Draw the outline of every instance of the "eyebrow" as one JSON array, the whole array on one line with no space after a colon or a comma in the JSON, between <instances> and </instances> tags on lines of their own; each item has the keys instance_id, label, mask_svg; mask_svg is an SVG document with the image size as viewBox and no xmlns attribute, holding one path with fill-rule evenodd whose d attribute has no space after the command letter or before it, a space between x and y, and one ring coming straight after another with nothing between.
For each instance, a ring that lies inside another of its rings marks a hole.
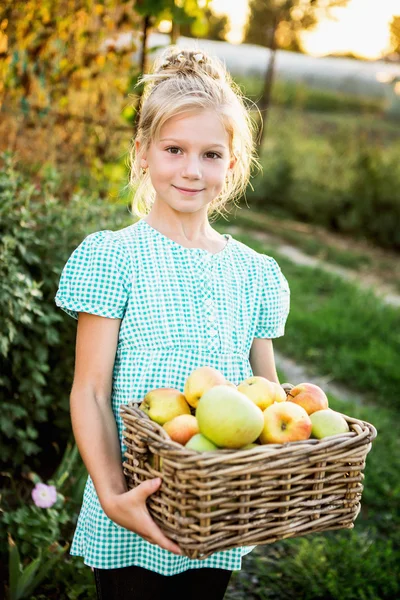
<instances>
[{"instance_id":1,"label":"eyebrow","mask_svg":"<svg viewBox=\"0 0 400 600\"><path fill-rule=\"evenodd\" d=\"M165 138L158 140L161 142L168 141L178 143L176 144L184 145L185 142L182 140L178 140L171 138ZM220 147L218 148L226 149L227 147L228 146L217 143L211 143L206 145L208 146L206 147Z\"/></svg>"}]
</instances>

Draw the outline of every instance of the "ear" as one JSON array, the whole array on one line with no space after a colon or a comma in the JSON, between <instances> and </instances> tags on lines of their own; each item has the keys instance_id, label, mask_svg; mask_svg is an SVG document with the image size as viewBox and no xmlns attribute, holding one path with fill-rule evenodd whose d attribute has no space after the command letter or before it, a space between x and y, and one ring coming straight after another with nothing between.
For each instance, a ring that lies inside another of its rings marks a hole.
<instances>
[{"instance_id":1,"label":"ear","mask_svg":"<svg viewBox=\"0 0 400 600\"><path fill-rule=\"evenodd\" d=\"M228 169L231 170L233 169L237 162L237 158L234 156L233 155L230 161Z\"/></svg>"},{"instance_id":2,"label":"ear","mask_svg":"<svg viewBox=\"0 0 400 600\"><path fill-rule=\"evenodd\" d=\"M136 156L140 156L140 167L142 168L146 168L148 167L147 158L147 153L145 150L141 152L141 144L139 140L135 140L135 150Z\"/></svg>"}]
</instances>

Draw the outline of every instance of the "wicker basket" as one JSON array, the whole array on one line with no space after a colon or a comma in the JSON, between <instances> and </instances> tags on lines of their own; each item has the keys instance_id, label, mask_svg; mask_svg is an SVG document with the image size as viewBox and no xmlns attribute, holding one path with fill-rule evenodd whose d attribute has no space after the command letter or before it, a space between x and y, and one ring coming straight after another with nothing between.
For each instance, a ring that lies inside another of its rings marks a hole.
<instances>
[{"instance_id":1,"label":"wicker basket","mask_svg":"<svg viewBox=\"0 0 400 600\"><path fill-rule=\"evenodd\" d=\"M171 440L161 426L154 422L139 408L139 401L121 407L126 449L124 471L130 489L147 480L161 475L162 483L159 489L148 498L149 513L166 535L178 544L186 556L193 559L205 559L215 552L245 546L268 544L280 540L322 531L346 528L351 529L359 512L366 457L377 432L371 424L343 415L350 427L350 432L321 440L312 439L284 444L270 444L247 450L224 449L202 453L187 449Z\"/></svg>"}]
</instances>

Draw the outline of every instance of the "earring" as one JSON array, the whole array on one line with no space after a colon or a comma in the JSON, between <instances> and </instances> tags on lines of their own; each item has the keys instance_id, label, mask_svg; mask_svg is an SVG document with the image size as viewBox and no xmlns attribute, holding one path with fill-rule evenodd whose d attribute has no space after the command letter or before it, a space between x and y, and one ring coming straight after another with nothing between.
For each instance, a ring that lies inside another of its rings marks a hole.
<instances>
[{"instance_id":1,"label":"earring","mask_svg":"<svg viewBox=\"0 0 400 600\"><path fill-rule=\"evenodd\" d=\"M142 168L141 171L142 175L144 176L146 174L147 168Z\"/></svg>"}]
</instances>

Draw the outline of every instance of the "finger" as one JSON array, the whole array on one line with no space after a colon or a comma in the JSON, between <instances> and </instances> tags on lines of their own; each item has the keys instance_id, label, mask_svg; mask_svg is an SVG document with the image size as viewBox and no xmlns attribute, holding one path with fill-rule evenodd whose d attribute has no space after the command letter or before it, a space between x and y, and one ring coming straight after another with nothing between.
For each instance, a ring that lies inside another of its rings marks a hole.
<instances>
[{"instance_id":1,"label":"finger","mask_svg":"<svg viewBox=\"0 0 400 600\"><path fill-rule=\"evenodd\" d=\"M136 493L134 495L144 501L160 487L161 482L161 478L152 478L141 483L131 491Z\"/></svg>"},{"instance_id":2,"label":"finger","mask_svg":"<svg viewBox=\"0 0 400 600\"><path fill-rule=\"evenodd\" d=\"M152 529L151 536L153 541L151 543L158 545L162 548L178 555L182 555L183 553L179 546L163 534L161 530L158 526L154 524Z\"/></svg>"}]
</instances>

